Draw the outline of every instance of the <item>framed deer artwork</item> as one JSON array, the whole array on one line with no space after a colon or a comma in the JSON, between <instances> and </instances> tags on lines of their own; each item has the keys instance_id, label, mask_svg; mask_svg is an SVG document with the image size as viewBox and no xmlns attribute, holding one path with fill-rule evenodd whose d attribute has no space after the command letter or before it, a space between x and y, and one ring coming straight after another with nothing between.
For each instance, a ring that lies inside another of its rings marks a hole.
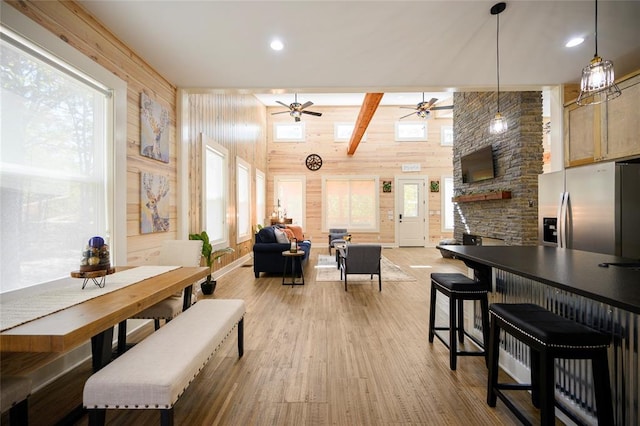
<instances>
[{"instance_id":1,"label":"framed deer artwork","mask_svg":"<svg viewBox=\"0 0 640 426\"><path fill-rule=\"evenodd\" d=\"M168 129L170 121L168 111L155 101L147 96L145 93L141 93L141 117L140 121L141 129L141 155L168 163L169 161L169 133Z\"/></svg>"},{"instance_id":2,"label":"framed deer artwork","mask_svg":"<svg viewBox=\"0 0 640 426\"><path fill-rule=\"evenodd\" d=\"M145 172L141 172L141 192L140 196L141 204L141 234L160 232L164 232L169 230L169 201L168 197L170 188L168 180L166 176Z\"/></svg>"}]
</instances>

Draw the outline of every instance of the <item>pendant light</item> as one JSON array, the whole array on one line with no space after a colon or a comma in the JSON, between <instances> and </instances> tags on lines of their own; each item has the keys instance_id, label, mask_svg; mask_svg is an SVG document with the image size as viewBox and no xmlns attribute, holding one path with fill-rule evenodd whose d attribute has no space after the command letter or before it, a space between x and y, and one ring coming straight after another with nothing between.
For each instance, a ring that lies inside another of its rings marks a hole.
<instances>
[{"instance_id":1,"label":"pendant light","mask_svg":"<svg viewBox=\"0 0 640 426\"><path fill-rule=\"evenodd\" d=\"M502 115L500 111L500 84L499 61L499 14L503 12L506 8L506 3L500 2L491 7L490 11L492 15L496 15L497 20L496 45L496 59L497 81L497 111L493 119L491 120L489 128L491 134L499 134L504 133L507 129L507 120Z\"/></svg>"},{"instance_id":2,"label":"pendant light","mask_svg":"<svg viewBox=\"0 0 640 426\"><path fill-rule=\"evenodd\" d=\"M584 105L597 104L608 101L620 96L621 92L615 83L613 63L598 56L597 33L598 5L597 0L595 0L595 53L593 58L587 66L582 70L581 89L577 102L578 105Z\"/></svg>"}]
</instances>

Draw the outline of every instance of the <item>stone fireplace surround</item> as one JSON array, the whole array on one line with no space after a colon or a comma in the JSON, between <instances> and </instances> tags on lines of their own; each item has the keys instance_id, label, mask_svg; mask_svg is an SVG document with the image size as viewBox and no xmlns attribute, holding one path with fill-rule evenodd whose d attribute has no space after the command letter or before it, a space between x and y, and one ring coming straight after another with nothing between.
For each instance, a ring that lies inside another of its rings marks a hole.
<instances>
[{"instance_id":1,"label":"stone fireplace surround","mask_svg":"<svg viewBox=\"0 0 640 426\"><path fill-rule=\"evenodd\" d=\"M538 91L506 92L500 95L501 112L508 120L508 131L501 135L490 135L489 123L495 114L497 105L497 94L492 92L454 92L453 126L454 130L453 163L455 196L502 191L511 191L511 199L491 199L455 203L454 239L462 245L464 233L481 237L484 245L506 244L511 245L534 245L538 244L537 229L537 180L543 165L542 93ZM490 144L492 148L494 160L495 178L473 183L462 183L460 157Z\"/></svg>"}]
</instances>

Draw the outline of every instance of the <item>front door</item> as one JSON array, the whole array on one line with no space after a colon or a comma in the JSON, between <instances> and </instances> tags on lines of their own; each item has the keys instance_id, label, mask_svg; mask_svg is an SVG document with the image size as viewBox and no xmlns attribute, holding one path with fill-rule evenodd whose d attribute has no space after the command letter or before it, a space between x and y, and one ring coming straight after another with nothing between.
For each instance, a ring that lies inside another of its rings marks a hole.
<instances>
[{"instance_id":1,"label":"front door","mask_svg":"<svg viewBox=\"0 0 640 426\"><path fill-rule=\"evenodd\" d=\"M424 247L427 240L425 221L426 201L425 197L426 187L426 178L400 178L397 180L396 213L398 244L401 247Z\"/></svg>"}]
</instances>

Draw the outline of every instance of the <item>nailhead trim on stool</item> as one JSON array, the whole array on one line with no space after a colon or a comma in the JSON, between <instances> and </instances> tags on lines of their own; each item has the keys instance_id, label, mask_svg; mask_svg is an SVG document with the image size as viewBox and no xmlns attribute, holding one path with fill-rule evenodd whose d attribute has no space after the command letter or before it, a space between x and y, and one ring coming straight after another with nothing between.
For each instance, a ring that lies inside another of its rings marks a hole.
<instances>
[{"instance_id":1,"label":"nailhead trim on stool","mask_svg":"<svg viewBox=\"0 0 640 426\"><path fill-rule=\"evenodd\" d=\"M489 368L487 391L487 404L495 408L498 396L512 412L525 424L530 424L526 418L505 395L501 390L531 390L533 405L540 408L540 425L555 425L555 359L590 359L592 363L593 384L595 393L598 423L602 425L613 425L613 413L607 356L607 349L610 344L611 337L533 304L511 304L495 303L488 308L491 320L488 350ZM500 331L502 330L530 347L531 358L531 384L516 384L498 383Z\"/></svg>"},{"instance_id":2,"label":"nailhead trim on stool","mask_svg":"<svg viewBox=\"0 0 640 426\"><path fill-rule=\"evenodd\" d=\"M487 362L486 351L458 351L457 342L463 343L465 335L478 345L483 348L488 340L489 323L488 316L488 285L479 281L471 279L460 273L431 273L431 280L429 331L429 342L433 342L435 336L450 350L450 370L456 370L457 364L457 356L484 356ZM463 300L480 300L483 331L483 342L480 342L464 330L464 322ZM435 327L436 301L436 291L440 292L449 298L449 327ZM449 342L445 341L436 331L449 331Z\"/></svg>"}]
</instances>

